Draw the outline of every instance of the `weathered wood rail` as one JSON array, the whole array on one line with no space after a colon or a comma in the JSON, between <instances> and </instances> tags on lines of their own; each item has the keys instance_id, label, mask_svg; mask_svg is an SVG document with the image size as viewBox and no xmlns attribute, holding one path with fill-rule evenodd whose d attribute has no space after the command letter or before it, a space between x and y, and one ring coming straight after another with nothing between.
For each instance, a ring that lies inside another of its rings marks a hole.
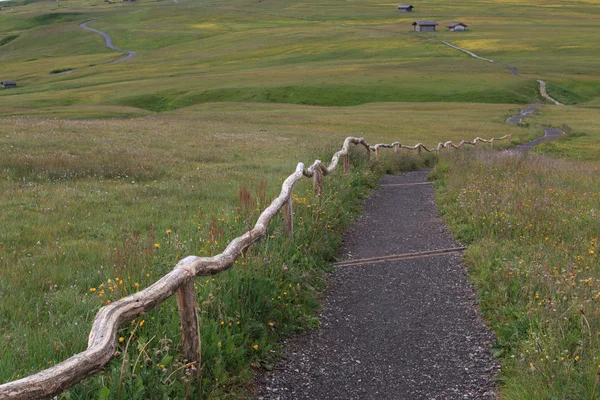
<instances>
[{"instance_id":1,"label":"weathered wood rail","mask_svg":"<svg viewBox=\"0 0 600 400\"><path fill-rule=\"evenodd\" d=\"M493 146L494 141L508 139L510 144L510 134L501 138L464 140L457 145L450 141L438 144L436 148L428 148L421 143L411 146L403 145L399 143L369 145L364 138L350 137L346 138L341 149L335 153L328 166L318 159L306 169L304 163L298 163L295 172L284 181L279 195L260 215L253 229L231 241L222 253L213 257L190 256L181 260L172 271L147 288L141 291L101 308L94 319L88 341L87 349L52 367L21 379L0 385L0 400L11 399L40 399L53 396L99 371L111 360L117 348L117 332L121 324L130 321L155 308L175 293L179 310L184 357L191 362L199 363L200 358L197 310L193 281L196 276L212 275L229 269L243 252L254 243L264 237L269 223L279 210L283 211L284 229L290 236L293 232L293 218L291 196L295 184L303 177L313 178L315 195L320 195L322 191L322 178L335 170L341 157L343 158L343 169L346 174L349 170L349 145L359 145L365 148L368 158L373 150L378 160L381 148L393 148L397 154L403 149L432 152L439 152L443 149L452 148L459 149L467 145L473 146L480 142L489 143Z\"/></svg>"}]
</instances>

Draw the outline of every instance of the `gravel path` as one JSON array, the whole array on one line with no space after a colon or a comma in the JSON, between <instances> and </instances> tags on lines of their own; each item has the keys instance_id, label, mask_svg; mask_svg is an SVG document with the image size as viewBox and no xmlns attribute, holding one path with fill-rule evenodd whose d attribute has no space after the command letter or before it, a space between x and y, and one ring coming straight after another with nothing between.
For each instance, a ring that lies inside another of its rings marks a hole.
<instances>
[{"instance_id":1,"label":"gravel path","mask_svg":"<svg viewBox=\"0 0 600 400\"><path fill-rule=\"evenodd\" d=\"M490 343L494 338L483 324L476 310L474 290L467 280L460 253L441 255L352 267L339 267L329 275L330 286L324 301L320 328L293 338L286 342L285 358L274 371L257 376L257 399L340 399L411 399L495 399L493 377L499 368L497 361L490 355ZM366 201L364 214L346 234L341 260L360 259L373 256L449 248L458 246L437 214L432 185L382 186ZM415 171L406 174L384 177L383 184L424 182L429 171Z\"/></svg>"},{"instance_id":2,"label":"gravel path","mask_svg":"<svg viewBox=\"0 0 600 400\"><path fill-rule=\"evenodd\" d=\"M534 147L544 142L548 141L552 141L557 139L565 134L563 131L557 128L544 127L545 135L541 137L527 143L521 144L514 148L514 150L521 151L529 151Z\"/></svg>"},{"instance_id":3,"label":"gravel path","mask_svg":"<svg viewBox=\"0 0 600 400\"><path fill-rule=\"evenodd\" d=\"M93 22L93 20L84 23L80 24L80 27L89 31L95 32L103 37L105 42L106 47L118 51L123 52L127 52L127 55L111 62L112 63L120 62L126 60L135 56L137 52L131 51L121 49L115 46L114 45L110 36L103 32L87 26L88 23Z\"/></svg>"},{"instance_id":4,"label":"gravel path","mask_svg":"<svg viewBox=\"0 0 600 400\"><path fill-rule=\"evenodd\" d=\"M523 118L534 113L536 111L536 107L532 106L528 106L526 109L522 110L520 114L512 117L508 118L506 122L512 124L517 124L522 123Z\"/></svg>"},{"instance_id":5,"label":"gravel path","mask_svg":"<svg viewBox=\"0 0 600 400\"><path fill-rule=\"evenodd\" d=\"M541 137L529 142L519 145L513 149L507 150L510 151L516 150L519 151L530 151L534 147L544 142L549 141L553 141L566 134L561 129L548 127L543 126L545 135ZM513 124L517 124L522 122L523 118L529 115L534 113L537 109L533 106L529 106L518 115L508 118L506 122Z\"/></svg>"},{"instance_id":6,"label":"gravel path","mask_svg":"<svg viewBox=\"0 0 600 400\"><path fill-rule=\"evenodd\" d=\"M513 67L487 58L482 57L470 51L452 44L445 41L439 41L442 43L450 47L455 49L466 53L477 59L484 61L485 61L496 64L502 66L506 68L515 76L520 77L520 75L517 70Z\"/></svg>"},{"instance_id":7,"label":"gravel path","mask_svg":"<svg viewBox=\"0 0 600 400\"><path fill-rule=\"evenodd\" d=\"M548 94L546 90L546 82L542 80L537 80L537 81L540 85L540 92L541 96L545 98L550 101L559 106L562 106L563 104L559 102L550 96Z\"/></svg>"}]
</instances>

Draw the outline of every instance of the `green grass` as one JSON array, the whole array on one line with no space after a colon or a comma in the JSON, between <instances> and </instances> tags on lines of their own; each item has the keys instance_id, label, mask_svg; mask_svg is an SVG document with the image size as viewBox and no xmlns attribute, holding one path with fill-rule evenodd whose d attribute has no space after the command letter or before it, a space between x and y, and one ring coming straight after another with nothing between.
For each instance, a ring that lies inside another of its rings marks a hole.
<instances>
[{"instance_id":1,"label":"green grass","mask_svg":"<svg viewBox=\"0 0 600 400\"><path fill-rule=\"evenodd\" d=\"M20 46L13 49L9 43L0 58L10 74L22 83L22 90L9 96L12 103L20 107L61 106L65 97L72 99L70 105L131 105L154 111L163 111L204 102L221 101L260 101L343 106L373 102L406 101L512 103L525 103L539 99L534 78L547 78L550 92L570 103L591 100L600 92L594 69L594 21L583 18L587 25L575 33L571 29L550 47L543 35L529 33L555 26L558 20L561 27L581 21L591 5L581 4L566 14L540 4L509 7L491 0L476 8L433 2L422 6L422 10L406 17L372 2L345 7L334 7L326 2L299 4L286 2L248 5L243 2L211 5L191 2L175 3L97 4L81 1L69 6L75 13L48 4L32 3L39 14L24 9L12 18L4 17L3 31L8 35L20 34ZM518 79L499 66L482 62L435 42L428 41L410 32L410 21L425 15L440 20L468 19L472 30L463 34L440 32L425 36L448 40L491 58L516 66L526 78ZM82 31L77 23L93 19L91 26L109 33L119 48L137 51L137 56L123 64L106 64L121 55L105 48L102 38L94 33ZM55 81L46 78L49 62L70 66L79 70ZM548 53L564 47L571 57L567 69ZM543 28L530 24L522 13L536 9L543 19ZM576 49L572 43L575 39L581 44ZM54 47L52 54L43 49ZM536 70L542 64L546 70Z\"/></svg>"},{"instance_id":2,"label":"green grass","mask_svg":"<svg viewBox=\"0 0 600 400\"><path fill-rule=\"evenodd\" d=\"M435 146L439 141L512 136L515 144L543 135L541 124L566 128L568 136L534 150L554 157L591 162L582 169L570 162L488 161L445 163L442 207L461 239L474 241L467 258L487 315L498 334L497 354L503 357L502 396L528 399L538 387L543 398L592 398L598 359L597 344L586 323L597 324L584 275L568 289L573 272L571 254L582 255L593 273L598 263L586 255L596 222L585 213L598 207L592 171L597 171L600 97L597 1L566 2L486 0L464 3L435 0L421 3L411 15L398 15L394 4L278 1L202 3L190 0L109 4L90 0L53 2L14 1L0 15L2 79L18 80L19 88L0 91L0 313L2 350L0 381L11 380L61 361L84 348L91 321L100 306L149 285L189 254L217 254L230 239L249 229L259 209L277 194L282 179L294 170L296 162L328 158L347 135L364 136L371 143L400 141ZM71 390L65 397L158 398L242 396L253 365L270 368L280 337L315 326L316 298L325 285L322 272L335 254L343 230L359 210L358 199L366 194L380 172L421 165L413 159L402 159L401 164L359 169L352 175L328 177L325 197L314 199L308 180L295 188L297 235L293 243L283 235L280 220L274 221L267 238L226 274L196 282L201 314L203 361L202 389L191 382L179 350L177 315L172 301L122 329L120 354L102 374ZM536 79L547 80L549 93L569 107L543 106L520 127L504 123L531 101L540 101ZM443 31L419 35L410 31L413 19L437 19L440 25L463 20L471 30L458 34ZM445 40L518 69L523 78L514 77L503 67L477 60L434 41ZM123 54L106 48L101 36L78 27L89 20L91 27L110 33L117 47L138 53L123 63L111 63ZM548 303L556 304L569 320L552 320ZM532 235L516 235L528 220L538 221ZM48 74L65 66L76 70L68 75ZM556 283L550 280L557 265L565 270ZM558 284L568 295L565 301L552 291Z\"/></svg>"},{"instance_id":3,"label":"green grass","mask_svg":"<svg viewBox=\"0 0 600 400\"><path fill-rule=\"evenodd\" d=\"M39 116L23 116L18 109L3 110L16 116L3 118L0 127L1 221L0 242L0 317L4 352L0 365L1 380L8 381L56 363L84 349L91 322L100 306L149 285L174 267L179 258L192 254L204 255L220 253L228 241L249 229L259 210L278 193L282 179L293 171L297 161L326 160L348 135L364 135L373 143L400 139L411 145L426 135L429 147L440 141L512 132L516 140L538 135L536 129L507 126L503 120L514 111L511 106L446 103L444 109L432 104L374 104L348 108L265 104L204 104L158 115L138 114L135 118L90 119L116 109L72 108L73 116L85 119L55 118L53 109L38 110ZM359 210L359 202L378 175L362 168L348 178L338 173L326 179L326 193L320 201L312 196L312 183L308 180L296 186L295 237L293 244L283 234L278 219L270 228L267 240L243 258L233 270L207 282L197 281L202 312L203 362L203 396L218 397L233 390L241 391L250 375L250 363L271 365L277 338L315 325L315 296L325 287L321 272L335 255L342 231ZM130 365L120 380L122 356L103 373L69 392L74 399L100 391L104 384L114 397L120 384L128 397L143 382L145 396L180 396L183 390L197 391L199 386L182 384L186 372L179 348L178 320L173 300L143 317L145 324L134 332L128 354L153 367L140 372ZM125 326L120 334L126 340L135 326ZM240 191L250 192L250 201L240 202ZM164 344L168 342L170 363L166 366ZM409 160L401 168L418 165ZM138 347L149 342L145 353ZM424 132L424 120L431 122Z\"/></svg>"},{"instance_id":4,"label":"green grass","mask_svg":"<svg viewBox=\"0 0 600 400\"><path fill-rule=\"evenodd\" d=\"M497 337L493 352L503 363L499 376L501 397L513 399L544 399L557 398L588 399L598 397L598 369L600 364L599 299L600 281L598 205L600 190L598 182L598 164L554 160L532 156L523 157L480 154L473 158L455 158L444 161L438 168L438 201L442 213L459 239L470 242L465 258L472 279L477 287L480 308Z\"/></svg>"},{"instance_id":5,"label":"green grass","mask_svg":"<svg viewBox=\"0 0 600 400\"><path fill-rule=\"evenodd\" d=\"M0 40L0 46L2 46L9 43L14 40L18 38L20 36L18 35L9 35L11 36L7 36L1 39Z\"/></svg>"}]
</instances>

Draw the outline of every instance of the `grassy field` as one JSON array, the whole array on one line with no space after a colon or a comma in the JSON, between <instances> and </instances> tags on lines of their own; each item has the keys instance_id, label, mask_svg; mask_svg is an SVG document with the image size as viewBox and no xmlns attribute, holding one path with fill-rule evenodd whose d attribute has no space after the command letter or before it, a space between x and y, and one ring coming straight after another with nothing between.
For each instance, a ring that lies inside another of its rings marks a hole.
<instances>
[{"instance_id":1,"label":"grassy field","mask_svg":"<svg viewBox=\"0 0 600 400\"><path fill-rule=\"evenodd\" d=\"M18 90L0 92L2 103L18 107L34 108L77 105L112 105L131 106L153 111L166 111L199 103L219 101L244 101L346 106L381 101L523 103L538 100L534 77L550 80L550 92L562 101L570 103L588 101L600 94L600 84L594 71L598 46L594 33L599 24L592 18L595 3L574 2L565 10L545 2L509 3L489 1L459 6L442 1L422 3L412 15L400 15L394 11L394 6L365 1L348 7L325 1L299 4L286 1L252 3L243 1L208 3L186 0L179 2L144 2L112 4L77 0L67 3L35 3L0 14L0 36L17 37L2 46L3 75L20 83ZM413 19L435 18L442 24L457 20L467 20L472 30L459 35L447 32L416 35L410 31ZM475 60L430 38L449 40L481 54L515 66L525 76L519 80L499 66ZM100 35L81 30L78 24L93 19L89 26L108 32L118 47L139 52L136 57L124 63L109 64L121 55L105 47ZM66 75L50 76L50 71L69 68L77 70ZM566 34L551 35L562 27ZM539 15L534 22L528 16L534 13ZM566 29L574 25L582 25L577 29Z\"/></svg>"},{"instance_id":2,"label":"grassy field","mask_svg":"<svg viewBox=\"0 0 600 400\"><path fill-rule=\"evenodd\" d=\"M465 258L472 279L477 286L481 310L497 336L494 354L502 360L502 369L498 377L503 399L593 399L599 396L600 346L599 314L600 264L598 259L600 223L597 210L600 204L599 167L598 162L577 162L544 158L482 154L474 159L447 159L438 166L438 199L442 213L460 240L470 243Z\"/></svg>"},{"instance_id":3,"label":"grassy field","mask_svg":"<svg viewBox=\"0 0 600 400\"><path fill-rule=\"evenodd\" d=\"M425 138L428 146L442 140L513 134L518 141L540 135L539 129L510 126L503 121L516 110L507 105L419 104L371 104L352 108L229 103L201 105L163 114L124 119L68 119L18 116L5 118L0 130L1 203L0 268L2 301L3 351L0 374L5 381L55 363L84 348L93 316L101 305L144 287L174 267L178 258L190 254L214 254L221 251L229 240L245 231L265 202L274 197L283 178L293 171L297 161L311 162L318 157L326 159L347 135L365 135L374 143L400 139L411 145ZM290 248L276 223L268 241L244 260L246 270L226 274L198 288L201 301L226 298L203 306L204 395L215 395L239 386L239 379L248 376L248 362L269 362L273 336L313 325L311 295L323 284L311 267L327 268L324 262L334 256L340 233L354 213L351 198L364 191L364 183L346 187L348 180L335 175L325 200L317 202L310 194L310 181L297 187L297 242ZM171 301L163 310L147 315L143 330L136 331L136 340L144 341L156 336L148 350L163 352L159 338L178 343L178 320ZM290 285L301 285L295 296L307 297L288 313L263 303L247 302L247 298L277 298ZM158 369L143 378L145 394L159 389L147 385L157 376L163 379L183 365L175 363L164 377ZM248 280L257 279L255 288L240 299L229 296ZM96 379L71 393L75 396L101 389ZM101 378L114 395L120 385L109 371ZM172 396L186 389L179 385L163 385L161 390ZM252 205L240 203L241 191L251 192ZM315 207L326 213L322 220L309 220ZM245 328L220 329L221 321ZM280 276L283 263L290 268L288 275ZM232 346L220 351L218 342ZM77 114L84 115L89 108L81 108ZM171 345L169 357L178 353ZM215 359L224 365L215 370ZM154 355L152 365L162 364ZM281 327L272 331L269 322ZM124 339L132 331L124 328ZM257 343L261 351L252 350Z\"/></svg>"},{"instance_id":4,"label":"grassy field","mask_svg":"<svg viewBox=\"0 0 600 400\"><path fill-rule=\"evenodd\" d=\"M550 259L572 273L571 263L558 258L570 253L585 257L591 272L598 268L590 253L594 226L588 217L565 225L565 230L538 231L524 247L517 236L497 236L499 223L524 226L528 213L487 226L488 213L502 212L494 201L470 218L464 210L481 200L476 191L507 196L503 207L521 209L524 202L547 197L542 184L561 182L555 189L569 198L568 202L552 197L548 204L561 210L555 218L546 208L534 217L558 227L569 213L598 209L591 174L579 172L597 170L600 129L600 79L596 72L599 56L597 7L600 1L481 1L459 4L443 0L421 2L412 14L397 14L395 5L370 1L339 3L322 0L308 3L234 0L208 3L192 0L114 3L86 0L66 0L59 2L8 2L0 13L0 80L17 80L18 89L0 90L0 309L1 335L0 381L5 382L51 365L83 349L93 316L101 306L147 286L172 268L182 255L219 253L230 239L244 232L298 162L329 158L348 135L363 136L371 143L400 141L409 144L512 135L515 144L543 135L542 125L561 127L568 134L558 142L541 146L536 152L588 162L583 168L566 161L537 167L525 161L466 164L464 160L443 164L438 174L447 180L443 202L447 216L463 239L484 238L471 248L468 260L482 297L493 306L483 307L499 336L498 353L508 368L501 376L505 398L532 398L535 387L544 387L539 398L592 398L596 392L593 372L598 345L577 317L579 304L565 300L560 306L573 324L546 326L547 315L528 313L533 295L557 303L543 274L524 282L501 281L493 288L483 279L496 272L499 254L509 248L510 261L532 270ZM325 285L322 273L336 253L342 231L359 211L359 202L383 171L413 167L423 162L409 158L367 166L355 155L355 174L330 178L323 199L313 198L309 181L299 185L295 196L297 236L291 244L276 220L266 240L227 274L196 283L201 311L203 361L202 390L188 378L192 372L179 355L178 321L173 301L121 330L120 356L97 378L93 378L64 395L68 398L151 398L243 396L252 366L271 368L277 338L315 325L316 298ZM535 79L547 79L549 93L569 107L542 105L523 127L504 123L532 101L542 102ZM552 339L543 347L561 369L547 369L527 354L532 338L565 328L568 344ZM410 24L417 19L436 19L441 25L459 20L469 24L470 32L414 34ZM89 26L109 34L118 48L138 52L134 58L113 64L123 53L106 48L101 37L78 26L90 20ZM520 78L498 65L482 62L437 42L443 39L518 69ZM510 189L516 178L524 180L531 193ZM469 204L455 202L462 187L470 193ZM569 362L560 363L558 349L570 351ZM493 172L496 184L482 178L487 168ZM520 176L520 168L530 171L532 182ZM514 303L501 302L517 292ZM569 298L581 299L582 294L569 292ZM552 168L570 171L556 176ZM585 312L590 328L596 321Z\"/></svg>"}]
</instances>

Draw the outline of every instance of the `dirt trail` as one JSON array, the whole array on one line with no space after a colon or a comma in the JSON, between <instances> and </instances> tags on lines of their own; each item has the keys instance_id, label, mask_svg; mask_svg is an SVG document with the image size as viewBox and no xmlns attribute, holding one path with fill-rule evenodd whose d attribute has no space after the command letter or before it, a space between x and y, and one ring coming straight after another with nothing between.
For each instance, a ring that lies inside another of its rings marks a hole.
<instances>
[{"instance_id":1,"label":"dirt trail","mask_svg":"<svg viewBox=\"0 0 600 400\"><path fill-rule=\"evenodd\" d=\"M103 32L93 28L87 26L87 24L95 20L91 20L81 24L80 25L81 28L94 32L102 36L104 39L106 47L118 51L123 52L127 52L127 55L116 60L109 62L111 63L115 63L119 62L124 61L133 57L137 54L135 51L124 50L119 48L114 45L110 36Z\"/></svg>"},{"instance_id":2,"label":"dirt trail","mask_svg":"<svg viewBox=\"0 0 600 400\"><path fill-rule=\"evenodd\" d=\"M551 101L555 104L559 106L563 106L563 104L559 102L547 94L546 87L546 82L542 80L537 80L537 81L540 85L540 93L542 96L543 97Z\"/></svg>"},{"instance_id":3,"label":"dirt trail","mask_svg":"<svg viewBox=\"0 0 600 400\"><path fill-rule=\"evenodd\" d=\"M518 115L508 118L506 122L510 124L519 124L523 122L523 118L534 113L537 110L535 106L529 106L525 109Z\"/></svg>"},{"instance_id":4,"label":"dirt trail","mask_svg":"<svg viewBox=\"0 0 600 400\"><path fill-rule=\"evenodd\" d=\"M493 337L484 325L476 310L474 288L468 283L460 252L338 268L329 276L330 288L324 302L320 328L289 340L286 345L285 359L271 372L258 377L257 398L273 400L327 399L331 400L372 399L382 400L459 399L495 399L493 378L499 367L489 350ZM381 186L365 203L364 214L346 234L341 258L345 260L359 260L375 256L454 248L458 246L437 214L432 185ZM424 183L429 171L423 170L383 178L382 184Z\"/></svg>"},{"instance_id":5,"label":"dirt trail","mask_svg":"<svg viewBox=\"0 0 600 400\"><path fill-rule=\"evenodd\" d=\"M544 142L555 140L566 134L558 128L544 127L545 135L532 141L519 145L513 149L519 151L530 151L534 147Z\"/></svg>"},{"instance_id":6,"label":"dirt trail","mask_svg":"<svg viewBox=\"0 0 600 400\"><path fill-rule=\"evenodd\" d=\"M449 43L445 41L439 41L442 43L450 47L468 54L475 58L502 66L506 68L515 76L519 77L521 76L515 68L511 66L495 61L494 60L482 57L470 51L465 49Z\"/></svg>"}]
</instances>

